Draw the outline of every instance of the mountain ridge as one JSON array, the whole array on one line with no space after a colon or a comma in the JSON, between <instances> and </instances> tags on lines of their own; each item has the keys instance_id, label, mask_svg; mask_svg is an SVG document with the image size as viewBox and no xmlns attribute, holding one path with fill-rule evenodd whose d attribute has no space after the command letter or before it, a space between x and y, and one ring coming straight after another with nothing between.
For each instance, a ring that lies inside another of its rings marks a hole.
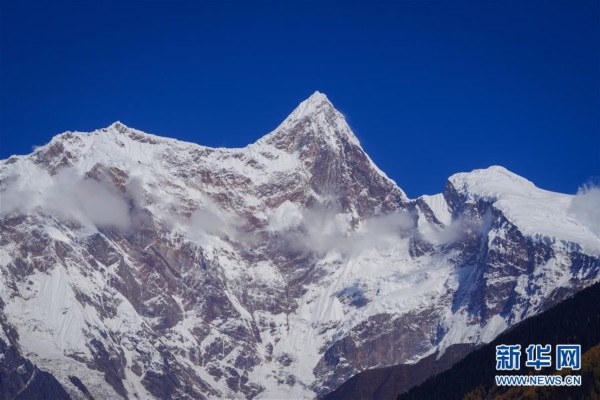
<instances>
[{"instance_id":1,"label":"mountain ridge","mask_svg":"<svg viewBox=\"0 0 600 400\"><path fill-rule=\"evenodd\" d=\"M513 184L488 188L505 169L493 168L461 176L476 186L448 184L444 193L411 199L370 160L342 116L321 93L269 135L239 149L212 148L144 133L117 123L89 134L65 132L31 154L0 161L0 272L4 319L19 335L18 345L23 357L54 375L71 395L83 397L79 383L94 396L106 392L115 398L148 397L308 398L323 395L363 369L414 362L459 343L475 345L488 342L506 328L599 280L598 238L571 209L574 196L553 193L529 186L523 191ZM564 220L576 226L569 236L561 234ZM511 214L515 206L529 212ZM540 204L525 201L534 195Z\"/></svg>"}]
</instances>

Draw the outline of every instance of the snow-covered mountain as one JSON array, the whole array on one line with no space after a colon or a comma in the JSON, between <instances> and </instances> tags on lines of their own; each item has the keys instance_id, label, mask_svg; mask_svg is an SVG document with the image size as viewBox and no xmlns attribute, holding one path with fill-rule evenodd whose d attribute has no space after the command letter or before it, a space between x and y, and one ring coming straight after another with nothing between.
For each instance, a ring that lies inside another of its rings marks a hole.
<instances>
[{"instance_id":1,"label":"snow-covered mountain","mask_svg":"<svg viewBox=\"0 0 600 400\"><path fill-rule=\"evenodd\" d=\"M509 326L544 309L600 279L600 234L588 211L598 206L581 197L549 192L499 166L451 176L443 193L411 199L371 161L337 109L318 91L302 103L275 131L241 149L210 148L144 133L119 123L91 133L65 132L27 156L14 156L0 162L0 348L12 358L0 358L13 394L30 385L54 384L52 375L72 398L267 398L313 398L326 393L363 369L414 362L458 343L487 343Z\"/></svg>"}]
</instances>

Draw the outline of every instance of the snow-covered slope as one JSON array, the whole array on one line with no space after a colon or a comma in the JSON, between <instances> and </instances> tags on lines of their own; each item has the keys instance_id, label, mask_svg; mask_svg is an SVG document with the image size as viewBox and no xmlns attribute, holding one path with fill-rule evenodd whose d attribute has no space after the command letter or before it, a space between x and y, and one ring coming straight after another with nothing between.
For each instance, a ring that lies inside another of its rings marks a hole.
<instances>
[{"instance_id":1,"label":"snow-covered slope","mask_svg":"<svg viewBox=\"0 0 600 400\"><path fill-rule=\"evenodd\" d=\"M600 247L600 240L588 226L569 212L573 196L546 191L538 188L531 182L499 166L494 166L487 169L477 170L470 173L461 173L453 175L449 180L459 195L464 196L465 202L474 204L479 201L492 202L494 207L498 208L509 221L515 225L525 234L555 241L577 243L584 247L587 253L597 254Z\"/></svg>"},{"instance_id":2,"label":"snow-covered slope","mask_svg":"<svg viewBox=\"0 0 600 400\"><path fill-rule=\"evenodd\" d=\"M598 280L600 239L571 209L572 196L548 192L498 166L450 177L445 193L410 200L399 187L372 163L341 115L323 94L317 92L304 102L273 132L242 149L210 148L144 133L117 123L92 133L66 132L28 156L15 156L0 162L0 253L1 341L42 370L50 372L74 398L84 398L88 392L97 398L312 398L328 391L363 369L416 361L455 344L488 342L504 329Z\"/></svg>"}]
</instances>

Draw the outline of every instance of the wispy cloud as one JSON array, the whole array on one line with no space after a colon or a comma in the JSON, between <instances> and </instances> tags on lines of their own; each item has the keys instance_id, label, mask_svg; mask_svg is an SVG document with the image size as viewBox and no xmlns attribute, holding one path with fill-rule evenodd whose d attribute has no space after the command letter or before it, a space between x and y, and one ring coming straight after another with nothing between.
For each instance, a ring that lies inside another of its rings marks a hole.
<instances>
[{"instance_id":1,"label":"wispy cloud","mask_svg":"<svg viewBox=\"0 0 600 400\"><path fill-rule=\"evenodd\" d=\"M261 241L273 241L296 251L323 253L334 250L346 254L355 253L374 248L384 249L393 247L403 240L415 235L435 245L456 241L470 232L480 230L483 222L461 218L442 228L422 221L417 213L402 210L353 222L351 214L342 212L329 202L329 206L319 205L309 208L304 208L288 200L269 213L266 233L248 229L247 219L221 207L209 195L203 195L193 206L181 203L177 196L154 197L142 177L130 176L125 185L125 193L118 190L110 180L97 180L83 176L74 168L63 168L53 177L44 169L31 164L19 171L19 175L12 178L1 194L0 215L23 213L41 213L76 222L85 225L106 226L124 229L131 228L144 221L150 215L145 211L150 211L168 227L177 229L191 240L202 245L209 243L211 236L232 241L249 249ZM598 219L598 210L592 206L600 194L599 190L595 188L575 197L572 208L574 213L587 220Z\"/></svg>"},{"instance_id":2,"label":"wispy cloud","mask_svg":"<svg viewBox=\"0 0 600 400\"><path fill-rule=\"evenodd\" d=\"M580 188L577 194L572 199L568 210L571 215L590 228L596 235L600 236L600 186L589 184Z\"/></svg>"},{"instance_id":3,"label":"wispy cloud","mask_svg":"<svg viewBox=\"0 0 600 400\"><path fill-rule=\"evenodd\" d=\"M363 221L357 226L353 226L350 215L339 211L334 208L318 207L302 209L290 202L285 202L272 213L269 219L269 224L267 229L271 235L283 239L281 243L298 251L324 252L335 250L344 253L357 252L372 247L390 246L412 233L416 227L416 216L411 213L404 211L373 217Z\"/></svg>"},{"instance_id":4,"label":"wispy cloud","mask_svg":"<svg viewBox=\"0 0 600 400\"><path fill-rule=\"evenodd\" d=\"M63 168L56 175L52 176L46 171L34 165L30 165L21 172L19 176L9 180L7 187L1 194L0 215L4 216L17 213L26 213L39 212L59 218L77 222L83 225L110 226L121 228L128 228L131 222L127 203L111 183L92 179L82 176L73 168Z\"/></svg>"},{"instance_id":5,"label":"wispy cloud","mask_svg":"<svg viewBox=\"0 0 600 400\"><path fill-rule=\"evenodd\" d=\"M189 218L180 219L180 224L186 232L189 237L198 242L205 243L210 235L228 239L243 244L248 244L253 240L253 236L243 231L244 219L234 214L224 210L220 207L207 196L201 206L192 212Z\"/></svg>"}]
</instances>

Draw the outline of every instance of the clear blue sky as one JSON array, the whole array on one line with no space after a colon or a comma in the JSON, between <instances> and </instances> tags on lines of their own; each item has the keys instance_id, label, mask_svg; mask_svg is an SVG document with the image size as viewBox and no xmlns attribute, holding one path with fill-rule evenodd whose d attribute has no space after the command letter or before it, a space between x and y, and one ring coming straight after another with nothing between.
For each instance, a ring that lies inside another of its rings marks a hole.
<instances>
[{"instance_id":1,"label":"clear blue sky","mask_svg":"<svg viewBox=\"0 0 600 400\"><path fill-rule=\"evenodd\" d=\"M30 152L33 146L47 143L53 135L68 130L94 130L117 120L141 130L211 146L237 147L246 145L275 128L294 107L316 90L325 92L339 110L343 112L369 155L411 196L442 191L448 175L499 163L544 188L573 194L581 184L600 173L600 38L598 1L489 1L302 2L104 1L53 1L1 0L1 115L0 158Z\"/></svg>"}]
</instances>

